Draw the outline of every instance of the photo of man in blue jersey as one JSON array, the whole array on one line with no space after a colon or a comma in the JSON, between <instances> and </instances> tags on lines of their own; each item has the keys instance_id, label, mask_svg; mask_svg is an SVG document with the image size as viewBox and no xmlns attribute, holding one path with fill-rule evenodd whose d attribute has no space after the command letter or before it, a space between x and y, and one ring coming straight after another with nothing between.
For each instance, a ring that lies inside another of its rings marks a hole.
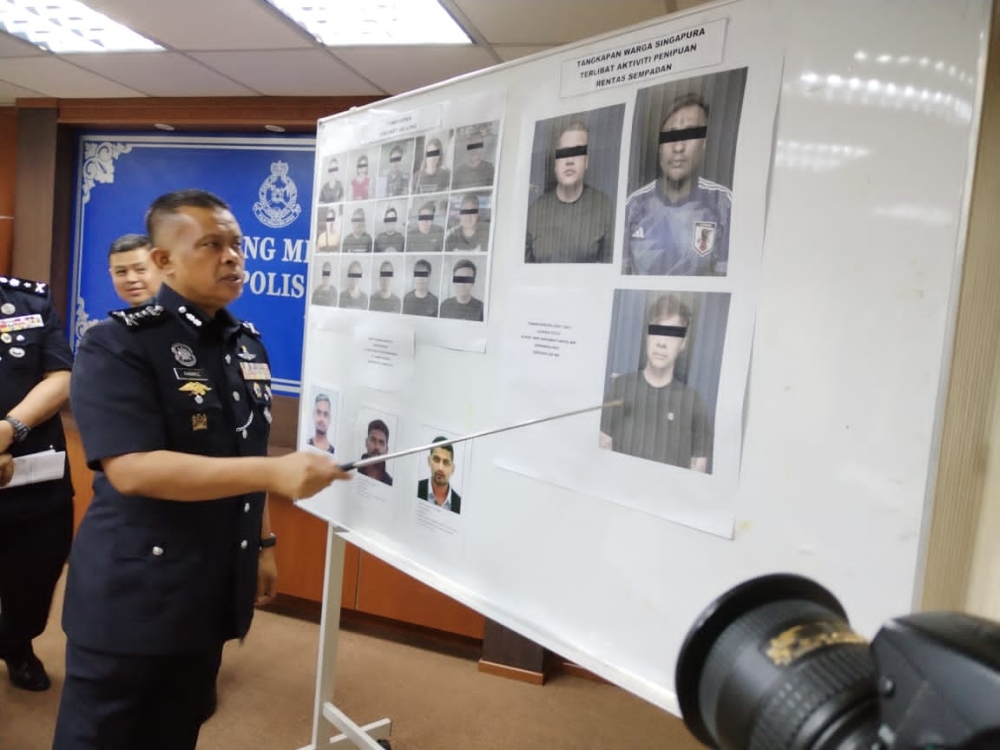
<instances>
[{"instance_id":1,"label":"photo of man in blue jersey","mask_svg":"<svg viewBox=\"0 0 1000 750\"><path fill-rule=\"evenodd\" d=\"M630 185L633 191L626 200L622 270L627 275L694 276L720 276L727 275L731 234L732 174L745 69L642 90L637 97L635 129L647 137L637 136L632 157L633 179ZM652 173L654 148L656 171ZM644 175L646 180L645 184L636 179ZM727 77L725 84L719 76Z\"/></svg>"}]
</instances>

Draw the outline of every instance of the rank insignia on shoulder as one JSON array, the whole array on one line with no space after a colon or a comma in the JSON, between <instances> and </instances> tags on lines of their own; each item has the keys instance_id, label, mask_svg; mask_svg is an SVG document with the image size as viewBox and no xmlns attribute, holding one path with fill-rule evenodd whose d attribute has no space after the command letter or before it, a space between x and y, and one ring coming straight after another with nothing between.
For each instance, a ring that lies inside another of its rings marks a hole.
<instances>
[{"instance_id":1,"label":"rank insignia on shoulder","mask_svg":"<svg viewBox=\"0 0 1000 750\"><path fill-rule=\"evenodd\" d=\"M48 297L48 284L44 282L30 280L13 277L9 277L0 275L0 286L11 289L31 293L44 298Z\"/></svg>"},{"instance_id":2,"label":"rank insignia on shoulder","mask_svg":"<svg viewBox=\"0 0 1000 750\"><path fill-rule=\"evenodd\" d=\"M252 322L246 321L242 321L241 325L245 332L254 337L260 339L261 335L260 331L256 328Z\"/></svg>"},{"instance_id":3,"label":"rank insignia on shoulder","mask_svg":"<svg viewBox=\"0 0 1000 750\"><path fill-rule=\"evenodd\" d=\"M126 326L140 328L158 323L165 319L165 308L157 304L149 304L135 308L131 308L120 310L110 312L110 316Z\"/></svg>"}]
</instances>

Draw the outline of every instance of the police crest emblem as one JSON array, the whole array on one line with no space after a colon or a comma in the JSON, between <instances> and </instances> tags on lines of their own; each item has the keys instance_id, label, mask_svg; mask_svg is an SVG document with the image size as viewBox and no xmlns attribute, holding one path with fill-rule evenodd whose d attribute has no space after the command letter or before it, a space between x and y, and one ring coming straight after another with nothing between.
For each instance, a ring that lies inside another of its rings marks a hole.
<instances>
[{"instance_id":1,"label":"police crest emblem","mask_svg":"<svg viewBox=\"0 0 1000 750\"><path fill-rule=\"evenodd\" d=\"M693 246L695 251L701 256L706 256L713 250L717 226L715 222L695 222L693 234Z\"/></svg>"},{"instance_id":2,"label":"police crest emblem","mask_svg":"<svg viewBox=\"0 0 1000 750\"><path fill-rule=\"evenodd\" d=\"M289 225L301 214L302 208L297 201L297 186L288 174L289 166L286 162L276 161L271 164L271 174L260 186L258 196L260 201L253 203L253 212L261 223L272 228L281 228Z\"/></svg>"},{"instance_id":3,"label":"police crest emblem","mask_svg":"<svg viewBox=\"0 0 1000 750\"><path fill-rule=\"evenodd\" d=\"M176 361L181 365L185 367L192 367L198 362L192 350L188 345L181 343L174 343L171 347L171 351Z\"/></svg>"}]
</instances>

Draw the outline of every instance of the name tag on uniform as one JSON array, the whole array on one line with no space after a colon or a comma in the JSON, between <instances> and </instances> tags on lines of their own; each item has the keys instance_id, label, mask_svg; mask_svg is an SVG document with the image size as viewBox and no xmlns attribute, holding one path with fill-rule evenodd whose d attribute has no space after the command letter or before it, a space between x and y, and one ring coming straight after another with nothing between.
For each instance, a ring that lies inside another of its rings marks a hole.
<instances>
[{"instance_id":1,"label":"name tag on uniform","mask_svg":"<svg viewBox=\"0 0 1000 750\"><path fill-rule=\"evenodd\" d=\"M45 326L41 314L33 314L10 318L0 319L0 333L4 333L41 327Z\"/></svg>"},{"instance_id":2,"label":"name tag on uniform","mask_svg":"<svg viewBox=\"0 0 1000 750\"><path fill-rule=\"evenodd\" d=\"M176 379L184 381L203 381L207 382L209 379L208 377L201 368L173 368Z\"/></svg>"},{"instance_id":3,"label":"name tag on uniform","mask_svg":"<svg viewBox=\"0 0 1000 750\"><path fill-rule=\"evenodd\" d=\"M243 361L245 362L240 362L240 367L244 380L257 381L271 380L271 375L269 367L267 363L256 363Z\"/></svg>"}]
</instances>

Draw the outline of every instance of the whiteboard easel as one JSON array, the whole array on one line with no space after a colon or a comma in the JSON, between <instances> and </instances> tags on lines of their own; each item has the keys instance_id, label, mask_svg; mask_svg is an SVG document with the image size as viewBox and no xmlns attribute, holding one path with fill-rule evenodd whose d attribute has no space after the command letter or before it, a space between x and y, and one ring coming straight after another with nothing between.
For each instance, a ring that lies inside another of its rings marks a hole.
<instances>
[{"instance_id":1,"label":"whiteboard easel","mask_svg":"<svg viewBox=\"0 0 1000 750\"><path fill-rule=\"evenodd\" d=\"M318 649L312 737L312 743L299 750L314 750L331 745L342 747L350 746L370 750L383 750L387 745L379 745L378 740L388 740L391 734L391 719L384 718L362 726L354 722L333 704L335 666L339 636L340 606L344 567L345 541L336 534L336 527L330 523L328 527L325 577ZM330 726L340 730L340 734L330 737Z\"/></svg>"}]
</instances>

